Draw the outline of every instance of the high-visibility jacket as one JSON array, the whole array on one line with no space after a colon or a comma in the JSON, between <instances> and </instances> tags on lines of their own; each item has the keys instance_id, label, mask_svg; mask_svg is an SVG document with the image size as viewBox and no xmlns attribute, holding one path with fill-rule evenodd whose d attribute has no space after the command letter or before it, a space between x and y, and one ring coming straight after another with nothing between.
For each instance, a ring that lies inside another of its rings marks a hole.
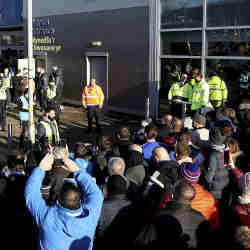
<instances>
[{"instance_id":1,"label":"high-visibility jacket","mask_svg":"<svg viewBox=\"0 0 250 250\"><path fill-rule=\"evenodd\" d=\"M6 88L10 88L11 86L11 82L10 78L9 78L6 76L5 75L2 79L3 86Z\"/></svg>"},{"instance_id":2,"label":"high-visibility jacket","mask_svg":"<svg viewBox=\"0 0 250 250\"><path fill-rule=\"evenodd\" d=\"M171 101L179 100L184 101L188 101L190 98L192 94L192 87L189 83L185 83L181 88L180 83L173 83L171 87L168 94L168 100Z\"/></svg>"},{"instance_id":3,"label":"high-visibility jacket","mask_svg":"<svg viewBox=\"0 0 250 250\"><path fill-rule=\"evenodd\" d=\"M47 88L47 93L46 91L47 97L50 101L51 100L55 97L56 97L56 87L51 87L53 88L48 87L50 88Z\"/></svg>"},{"instance_id":4,"label":"high-visibility jacket","mask_svg":"<svg viewBox=\"0 0 250 250\"><path fill-rule=\"evenodd\" d=\"M53 133L50 123L49 123L45 121L40 121L40 124L42 124L45 130L46 131L45 136L48 140L48 143L51 144L53 143ZM54 123L56 130L56 134L54 136L54 143L57 144L60 142L60 137L58 128L56 120L51 121Z\"/></svg>"},{"instance_id":5,"label":"high-visibility jacket","mask_svg":"<svg viewBox=\"0 0 250 250\"><path fill-rule=\"evenodd\" d=\"M0 100L6 100L7 98L7 94L5 85L4 87L3 85L0 89Z\"/></svg>"},{"instance_id":6,"label":"high-visibility jacket","mask_svg":"<svg viewBox=\"0 0 250 250\"><path fill-rule=\"evenodd\" d=\"M82 102L83 106L90 106L103 105L104 99L104 95L102 90L101 87L96 84L93 86L86 86L83 91L82 94Z\"/></svg>"},{"instance_id":7,"label":"high-visibility jacket","mask_svg":"<svg viewBox=\"0 0 250 250\"><path fill-rule=\"evenodd\" d=\"M203 107L208 107L212 108L212 106L210 102L209 101L209 86L205 81L201 80L200 82L196 83L195 84L192 91L192 97L190 100L190 102L192 102L191 110L198 110L202 108Z\"/></svg>"},{"instance_id":8,"label":"high-visibility jacket","mask_svg":"<svg viewBox=\"0 0 250 250\"><path fill-rule=\"evenodd\" d=\"M212 76L208 81L210 93L209 98L212 103L215 103L215 107L219 107L224 103L226 102L228 96L228 92L227 87L224 81L218 76Z\"/></svg>"}]
</instances>

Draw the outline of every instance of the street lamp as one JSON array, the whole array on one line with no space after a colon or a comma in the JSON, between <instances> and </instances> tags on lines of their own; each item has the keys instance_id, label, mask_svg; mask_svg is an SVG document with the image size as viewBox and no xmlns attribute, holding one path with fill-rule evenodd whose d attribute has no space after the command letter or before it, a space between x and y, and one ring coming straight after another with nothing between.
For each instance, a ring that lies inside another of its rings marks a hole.
<instances>
[{"instance_id":1,"label":"street lamp","mask_svg":"<svg viewBox=\"0 0 250 250\"><path fill-rule=\"evenodd\" d=\"M32 69L33 71L36 70L31 68L34 67L33 60L33 24L32 5L32 0L26 0L28 1L27 8L27 19L28 43L28 72L29 92L29 137L32 144L33 146L35 143L35 128L34 124L33 107L33 82Z\"/></svg>"}]
</instances>

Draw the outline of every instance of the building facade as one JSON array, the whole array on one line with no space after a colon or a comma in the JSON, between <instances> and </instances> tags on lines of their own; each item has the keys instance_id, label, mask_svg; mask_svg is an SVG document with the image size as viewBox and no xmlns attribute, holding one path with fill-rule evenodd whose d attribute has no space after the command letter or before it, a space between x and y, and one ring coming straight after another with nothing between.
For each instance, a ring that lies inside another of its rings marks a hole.
<instances>
[{"instance_id":1,"label":"building facade","mask_svg":"<svg viewBox=\"0 0 250 250\"><path fill-rule=\"evenodd\" d=\"M237 99L238 87L242 84L248 83L250 53L248 47L250 36L250 17L248 13L250 2L246 0L104 0L76 0L72 1L62 0L33 0L33 48L37 64L43 64L49 72L52 65L56 64L63 68L65 79L64 97L67 102L80 103L82 87L88 82L91 75L95 75L104 90L106 98L106 105L109 109L128 113L145 114L145 98L150 97L150 114L154 117L160 117L162 113L166 111L164 107L172 77L177 72L181 73L185 72L190 74L193 68L199 67L205 79L212 71L219 71L230 89L230 100ZM27 1L23 1L23 24L24 30L23 37L26 37L25 24L27 17ZM12 40L21 41L20 37Z\"/></svg>"}]
</instances>

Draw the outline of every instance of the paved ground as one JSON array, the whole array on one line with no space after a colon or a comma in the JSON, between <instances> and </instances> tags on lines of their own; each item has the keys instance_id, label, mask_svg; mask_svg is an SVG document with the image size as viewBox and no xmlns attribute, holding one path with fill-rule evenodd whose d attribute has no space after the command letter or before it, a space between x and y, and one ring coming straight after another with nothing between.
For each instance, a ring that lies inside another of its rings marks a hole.
<instances>
[{"instance_id":1,"label":"paved ground","mask_svg":"<svg viewBox=\"0 0 250 250\"><path fill-rule=\"evenodd\" d=\"M61 137L67 139L70 148L72 144L78 141L87 142L91 142L95 139L96 135L87 133L87 125L86 112L82 108L69 106L64 106L63 110L60 117L61 118L60 131ZM17 148L21 131L18 118L18 112L15 107L11 107L8 109L7 120L7 124L12 124L13 132L13 137L10 143L8 143L8 131L4 132L0 131L0 160L5 158L8 150ZM103 114L102 120L103 134L108 135L112 135L116 129L113 129L122 125L128 125L133 128L138 126L139 117L137 117L114 113L105 113L105 115ZM36 109L34 115L36 121L41 115L41 113Z\"/></svg>"}]
</instances>

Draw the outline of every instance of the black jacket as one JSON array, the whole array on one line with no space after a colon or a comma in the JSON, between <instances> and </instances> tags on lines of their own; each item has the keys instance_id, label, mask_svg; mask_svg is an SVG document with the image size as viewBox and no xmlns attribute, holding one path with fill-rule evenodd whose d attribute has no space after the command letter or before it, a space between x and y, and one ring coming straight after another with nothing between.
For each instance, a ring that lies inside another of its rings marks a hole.
<instances>
[{"instance_id":1,"label":"black jacket","mask_svg":"<svg viewBox=\"0 0 250 250\"><path fill-rule=\"evenodd\" d=\"M57 70L51 73L49 79L50 77L50 81L54 81L57 87L60 85L61 86L65 85L64 84L63 76L63 72L62 69L58 68Z\"/></svg>"},{"instance_id":2,"label":"black jacket","mask_svg":"<svg viewBox=\"0 0 250 250\"><path fill-rule=\"evenodd\" d=\"M228 169L224 166L224 152L220 152L213 150L210 153L206 166L205 173L205 179L208 185L207 186L208 189L213 195L216 199L221 199L223 195L223 192L228 185L229 183L229 173Z\"/></svg>"},{"instance_id":3,"label":"black jacket","mask_svg":"<svg viewBox=\"0 0 250 250\"><path fill-rule=\"evenodd\" d=\"M45 72L41 74L40 75L38 79L37 86L38 89L46 89L48 88L49 78L48 74Z\"/></svg>"},{"instance_id":4,"label":"black jacket","mask_svg":"<svg viewBox=\"0 0 250 250\"><path fill-rule=\"evenodd\" d=\"M103 204L102 211L99 221L96 233L96 237L103 237L106 229L110 226L112 222L119 212L125 207L131 205L131 202L126 198L126 194L122 194L118 195L113 195L111 196L106 199L105 200Z\"/></svg>"},{"instance_id":5,"label":"black jacket","mask_svg":"<svg viewBox=\"0 0 250 250\"><path fill-rule=\"evenodd\" d=\"M146 225L137 238L135 245L137 249L160 249L162 245L166 249L184 249L195 248L206 249L202 247L204 247L205 241L211 240L209 234L210 230L210 226L203 215L199 212L193 209L188 205L181 204L174 201L167 203L167 207L147 225Z\"/></svg>"}]
</instances>

